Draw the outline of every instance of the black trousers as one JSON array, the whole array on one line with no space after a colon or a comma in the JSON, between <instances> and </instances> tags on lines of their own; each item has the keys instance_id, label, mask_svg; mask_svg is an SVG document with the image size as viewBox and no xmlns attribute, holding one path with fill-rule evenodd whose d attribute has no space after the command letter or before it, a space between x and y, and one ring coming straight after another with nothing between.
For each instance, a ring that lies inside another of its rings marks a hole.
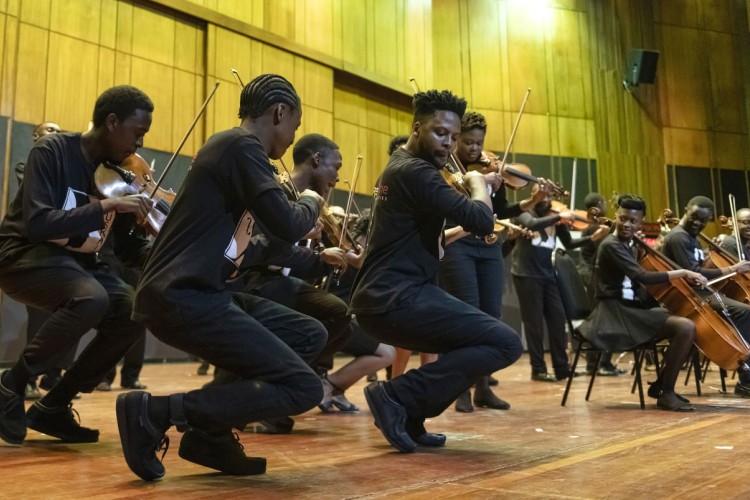
<instances>
[{"instance_id":1,"label":"black trousers","mask_svg":"<svg viewBox=\"0 0 750 500\"><path fill-rule=\"evenodd\" d=\"M293 310L316 319L324 325L328 334L326 343L319 355L311 361L311 365L316 372L320 374L325 373L333 368L333 357L336 352L343 350L352 337L351 318L347 312L348 306L343 300L328 292L314 287L301 279L270 271L259 271L248 274L248 283L243 292L254 294L287 307Z\"/></svg>"},{"instance_id":2,"label":"black trousers","mask_svg":"<svg viewBox=\"0 0 750 500\"><path fill-rule=\"evenodd\" d=\"M187 423L209 433L222 433L250 422L273 417L295 415L306 411L320 403L323 393L320 379L306 362L318 355L326 340L326 330L320 322L268 300L248 294L206 294L191 290L188 298L175 306L175 310L148 317L144 321L153 334L162 341L239 376L238 380L218 385L214 384L186 393L182 400Z\"/></svg>"},{"instance_id":3,"label":"black trousers","mask_svg":"<svg viewBox=\"0 0 750 500\"><path fill-rule=\"evenodd\" d=\"M31 343L37 332L49 317L51 313L27 305L26 307L28 316L27 327L27 344ZM74 362L77 349L77 343L58 364L51 368L50 372L57 374L61 371L70 367Z\"/></svg>"},{"instance_id":4,"label":"black trousers","mask_svg":"<svg viewBox=\"0 0 750 500\"><path fill-rule=\"evenodd\" d=\"M380 314L357 314L357 321L367 333L388 344L421 352L442 353L437 361L409 371L389 382L398 398L405 407L410 418L421 420L441 414L460 394L464 392L479 378L506 367L516 361L522 353L522 346L518 334L509 326L466 303L457 299L435 285L427 284L422 286L421 290L406 307Z\"/></svg>"},{"instance_id":5,"label":"black trousers","mask_svg":"<svg viewBox=\"0 0 750 500\"><path fill-rule=\"evenodd\" d=\"M97 329L98 333L65 374L64 379L70 387L81 392L91 392L106 374L132 345L144 328L130 319L134 295L134 289L112 273L108 266L85 268L73 257L60 252L52 252L43 244L25 254L16 262L0 270L0 287L8 296L20 302L51 313L50 317L43 323L32 340L25 348L16 366L19 375L26 375L27 380L59 365L61 361L77 344L80 338L91 329Z\"/></svg>"},{"instance_id":6,"label":"black trousers","mask_svg":"<svg viewBox=\"0 0 750 500\"><path fill-rule=\"evenodd\" d=\"M544 358L544 348L543 343L545 322L548 334L550 353L555 374L559 378L566 378L570 371L566 350L567 345L566 320L561 298L557 284L554 278L547 278L525 277L513 275L514 282L518 298L530 359L531 367L534 372L547 372L547 368Z\"/></svg>"}]
</instances>

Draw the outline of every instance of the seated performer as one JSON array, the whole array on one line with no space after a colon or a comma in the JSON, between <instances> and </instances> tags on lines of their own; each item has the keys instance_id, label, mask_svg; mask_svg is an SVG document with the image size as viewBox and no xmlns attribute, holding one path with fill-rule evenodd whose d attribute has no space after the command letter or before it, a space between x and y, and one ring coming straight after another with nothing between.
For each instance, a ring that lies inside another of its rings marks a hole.
<instances>
[{"instance_id":1,"label":"seated performer","mask_svg":"<svg viewBox=\"0 0 750 500\"><path fill-rule=\"evenodd\" d=\"M13 299L50 313L13 367L3 373L0 382L0 438L11 444L22 444L27 427L68 442L97 442L99 431L79 426L70 403L78 392L91 392L105 375L130 348L142 331L142 326L130 320L134 290L99 262L97 253L111 231L113 235L117 257L127 263L141 264L148 249L148 241L132 230L135 219L143 220L152 205L145 194L98 200L93 173L103 161L118 164L143 145L143 138L151 126L152 101L141 91L129 85L109 88L97 98L93 114L93 128L87 132L50 134L36 142L26 163L23 182L0 227L0 288ZM58 383L24 414L24 391L28 381L56 366L62 358L76 346L80 338L93 327L99 332Z\"/></svg>"},{"instance_id":2,"label":"seated performer","mask_svg":"<svg viewBox=\"0 0 750 500\"><path fill-rule=\"evenodd\" d=\"M659 378L649 387L648 395L657 399L657 405L660 409L675 411L691 411L695 408L683 397L675 393L675 384L683 363L687 360L695 337L695 324L689 319L671 315L664 309L658 307L650 308L639 300L639 287L645 284L652 284L682 278L697 284L705 284L707 280L701 274L685 269L676 270L663 273L646 271L638 263L632 240L641 227L646 210L646 203L642 198L628 194L618 197L615 218L615 233L610 235L600 243L596 257L594 282L597 302L594 311L580 326L581 334L597 348L612 351L622 351L631 349L643 343L665 339L670 341Z\"/></svg>"},{"instance_id":3,"label":"seated performer","mask_svg":"<svg viewBox=\"0 0 750 500\"><path fill-rule=\"evenodd\" d=\"M714 216L714 204L709 198L702 196L697 196L688 201L684 214L680 221L664 238L662 244L662 253L681 267L701 274L710 280L734 272L750 272L750 262L743 260L729 267L718 269L710 269L702 266L705 258L703 250L696 238ZM746 341L750 341L750 307L746 304L727 298L721 294L722 301L727 308L735 325L742 336ZM750 370L743 366L738 368L739 380L734 389L735 395L742 397L750 397ZM722 304L708 291L698 290L698 293L706 298L715 310L721 310Z\"/></svg>"},{"instance_id":4,"label":"seated performer","mask_svg":"<svg viewBox=\"0 0 750 500\"><path fill-rule=\"evenodd\" d=\"M133 315L164 342L241 376L240 381L167 396L154 396L138 390L118 396L116 410L124 456L131 470L145 481L161 478L166 471L155 454L171 425L184 432L178 453L183 459L230 474L243 475L265 473L266 459L246 457L231 429L255 420L299 414L319 404L323 395L320 379L299 356L311 357L317 354L325 341L325 330L318 321L262 298L247 295L241 307L233 302L230 280L263 257L273 237L290 243L299 239L313 227L324 200L314 191L304 191L296 203L289 202L268 159L279 159L294 140L302 115L301 101L292 85L280 75L264 74L249 82L240 93L239 126L213 135L198 152L145 265L137 291Z\"/></svg>"},{"instance_id":5,"label":"seated performer","mask_svg":"<svg viewBox=\"0 0 750 500\"><path fill-rule=\"evenodd\" d=\"M419 446L444 446L446 436L425 432L424 421L441 413L479 378L506 367L519 358L522 348L518 334L499 320L450 295L436 285L438 266L443 253L443 230L447 216L473 234L486 235L494 231L493 217L485 177L477 172L469 172L463 180L472 197L461 195L446 183L439 171L446 163L459 135L466 102L447 91L431 91L415 93L412 132L406 145L393 153L378 183L373 211L373 220L363 265L355 280L351 308L365 332L389 344L422 352L436 352L442 354L437 360L386 382L372 382L364 391L376 424L389 442L401 452L412 452ZM497 174L487 174L495 187L500 186Z\"/></svg>"},{"instance_id":6,"label":"seated performer","mask_svg":"<svg viewBox=\"0 0 750 500\"><path fill-rule=\"evenodd\" d=\"M741 245L740 245L743 253L742 258L737 260L750 260L750 208L744 208L737 210L737 223ZM738 258L737 243L737 235L733 234L731 235L725 235L725 237L721 239L720 246L736 258Z\"/></svg>"}]
</instances>

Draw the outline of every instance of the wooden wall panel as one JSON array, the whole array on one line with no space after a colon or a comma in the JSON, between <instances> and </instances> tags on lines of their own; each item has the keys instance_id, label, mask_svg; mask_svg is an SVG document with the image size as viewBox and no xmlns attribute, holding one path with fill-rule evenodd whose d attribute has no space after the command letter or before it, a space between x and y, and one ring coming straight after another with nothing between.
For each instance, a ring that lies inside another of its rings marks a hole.
<instances>
[{"instance_id":1,"label":"wooden wall panel","mask_svg":"<svg viewBox=\"0 0 750 500\"><path fill-rule=\"evenodd\" d=\"M67 0L63 2L55 1L50 2L50 9L49 14L50 22L49 26L51 31L60 33L92 43L99 44L101 12L101 0Z\"/></svg>"},{"instance_id":2,"label":"wooden wall panel","mask_svg":"<svg viewBox=\"0 0 750 500\"><path fill-rule=\"evenodd\" d=\"M29 24L21 23L19 28L18 49L18 63L16 69L16 88L33 90L37 91L18 92L15 104L15 113L18 120L33 122L36 118L45 114L45 102L47 95L45 85L47 78L47 68L44 63L48 60L49 31ZM66 78L58 82L62 91L64 85L73 83ZM59 61L68 66L71 61L60 57ZM59 38L55 37L53 42Z\"/></svg>"},{"instance_id":3,"label":"wooden wall panel","mask_svg":"<svg viewBox=\"0 0 750 500\"><path fill-rule=\"evenodd\" d=\"M31 24L46 29L50 29L50 5L52 0L41 0L37 1L26 1L20 3L20 21L26 23Z\"/></svg>"}]
</instances>

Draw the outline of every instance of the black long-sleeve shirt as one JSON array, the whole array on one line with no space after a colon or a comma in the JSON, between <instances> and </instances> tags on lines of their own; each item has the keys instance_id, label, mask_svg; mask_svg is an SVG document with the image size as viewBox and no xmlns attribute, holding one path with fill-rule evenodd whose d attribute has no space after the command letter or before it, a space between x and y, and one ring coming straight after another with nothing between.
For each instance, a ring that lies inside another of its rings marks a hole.
<instances>
[{"instance_id":1,"label":"black long-sleeve shirt","mask_svg":"<svg viewBox=\"0 0 750 500\"><path fill-rule=\"evenodd\" d=\"M662 241L662 253L681 267L701 274L710 280L722 275L721 269L710 269L703 267L705 256L704 252L697 239L690 235L680 223L672 228Z\"/></svg>"},{"instance_id":2,"label":"black long-sleeve shirt","mask_svg":"<svg viewBox=\"0 0 750 500\"><path fill-rule=\"evenodd\" d=\"M492 233L494 228L492 212L488 206L479 201L474 201L456 192L444 180L436 167L401 148L391 156L376 190L372 222L364 262L355 280L351 306L353 312L377 314L402 307L426 284L434 284L444 245L443 239L445 219L449 217L468 231L482 235Z\"/></svg>"}]
</instances>

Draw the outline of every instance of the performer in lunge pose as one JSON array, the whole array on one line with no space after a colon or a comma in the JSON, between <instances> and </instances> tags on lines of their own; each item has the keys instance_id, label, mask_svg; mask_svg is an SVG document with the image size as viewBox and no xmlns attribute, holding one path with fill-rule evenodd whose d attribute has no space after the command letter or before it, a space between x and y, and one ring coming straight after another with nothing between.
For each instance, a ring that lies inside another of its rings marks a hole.
<instances>
[{"instance_id":1,"label":"performer in lunge pose","mask_svg":"<svg viewBox=\"0 0 750 500\"><path fill-rule=\"evenodd\" d=\"M460 194L446 183L438 169L445 165L459 135L466 102L448 91L432 91L415 93L412 131L406 146L393 153L378 183L373 212L373 221L363 266L356 278L351 307L364 331L389 344L423 352L437 352L442 354L437 361L410 371L388 382L372 382L364 391L377 425L391 445L403 452L412 452L419 446L444 446L445 435L429 433L424 428L425 419L440 414L479 377L488 375L513 363L522 353L518 334L502 322L443 291L435 283L440 259L443 253L443 228L447 216L472 234L487 235L494 231L493 217L485 177L477 172L469 172L463 181L471 197ZM487 175L495 187L500 185L495 173Z\"/></svg>"},{"instance_id":2,"label":"performer in lunge pose","mask_svg":"<svg viewBox=\"0 0 750 500\"><path fill-rule=\"evenodd\" d=\"M97 98L93 114L93 128L85 133L60 133L48 135L35 143L25 167L23 183L0 227L0 288L13 299L50 313L13 367L2 374L0 381L0 438L12 444L22 444L27 427L68 442L97 442L99 430L82 427L75 418L71 402L78 392L91 392L111 367L115 365L142 332L142 326L130 320L134 290L101 264L96 254L109 234L113 233L116 254L123 262L135 265L142 264L149 242L132 229L135 219L144 219L152 205L144 194L98 200L93 173L104 162L119 164L143 145L143 138L151 126L152 101L141 91L131 86L112 87ZM52 390L24 414L24 389L29 380L57 365L87 331L98 328L96 336Z\"/></svg>"},{"instance_id":3,"label":"performer in lunge pose","mask_svg":"<svg viewBox=\"0 0 750 500\"><path fill-rule=\"evenodd\" d=\"M671 315L665 309L653 307L639 299L638 288L645 284L653 284L681 278L704 284L708 281L698 273L684 269L661 273L645 271L638 263L632 240L641 227L646 210L646 203L642 198L631 195L622 195L618 198L615 219L616 231L604 239L599 246L594 270L597 304L591 315L580 327L582 334L597 348L615 351L627 350L649 341L669 339L670 343L664 358L664 365L657 381L649 387L649 396L656 398L658 407L665 410L678 411L691 411L695 408L683 397L675 393L675 384L683 363L687 360L696 334L695 324L689 319Z\"/></svg>"},{"instance_id":4,"label":"performer in lunge pose","mask_svg":"<svg viewBox=\"0 0 750 500\"><path fill-rule=\"evenodd\" d=\"M161 478L166 471L155 454L171 425L184 432L178 453L182 458L229 474L256 474L265 472L265 458L247 457L231 429L249 422L301 413L319 404L323 395L320 379L300 356L310 359L319 352L325 341L325 330L318 321L262 298L247 295L241 307L234 302L229 282L245 268L260 262L274 237L290 243L302 238L315 224L323 199L314 191L303 191L297 202L289 202L268 159L279 159L294 140L302 115L301 101L292 85L280 75L264 74L252 80L241 92L239 114L241 126L213 135L197 153L178 196L150 254L138 286L133 314L161 340L242 377L234 382L168 396L154 396L138 390L117 397L117 418L124 455L131 470L145 481Z\"/></svg>"}]
</instances>

